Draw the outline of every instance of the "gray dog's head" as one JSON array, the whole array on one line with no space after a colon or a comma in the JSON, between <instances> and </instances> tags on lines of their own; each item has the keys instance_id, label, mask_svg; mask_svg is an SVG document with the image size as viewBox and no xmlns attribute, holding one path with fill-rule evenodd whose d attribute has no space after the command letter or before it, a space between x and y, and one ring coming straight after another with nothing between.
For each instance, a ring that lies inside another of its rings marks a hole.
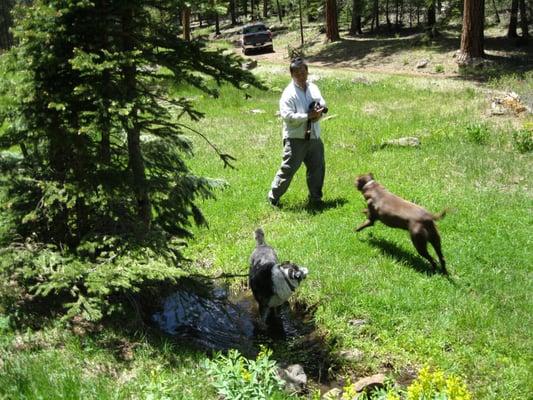
<instances>
[{"instance_id":1,"label":"gray dog's head","mask_svg":"<svg viewBox=\"0 0 533 400\"><path fill-rule=\"evenodd\" d=\"M281 263L279 267L285 277L290 281L291 285L295 287L295 288L299 286L300 282L306 278L308 274L308 269L287 261Z\"/></svg>"}]
</instances>

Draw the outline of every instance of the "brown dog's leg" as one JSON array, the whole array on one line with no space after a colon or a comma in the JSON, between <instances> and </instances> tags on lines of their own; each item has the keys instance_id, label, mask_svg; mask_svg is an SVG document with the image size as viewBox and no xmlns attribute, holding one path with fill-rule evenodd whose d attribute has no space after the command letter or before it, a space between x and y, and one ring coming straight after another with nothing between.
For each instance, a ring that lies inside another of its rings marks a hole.
<instances>
[{"instance_id":1,"label":"brown dog's leg","mask_svg":"<svg viewBox=\"0 0 533 400\"><path fill-rule=\"evenodd\" d=\"M430 255L427 250L427 235L423 227L421 230L417 230L411 231L411 240L419 254L423 257L429 261L433 269L436 270L437 266L435 261Z\"/></svg>"},{"instance_id":2,"label":"brown dog's leg","mask_svg":"<svg viewBox=\"0 0 533 400\"><path fill-rule=\"evenodd\" d=\"M448 272L445 265L445 260L441 250L441 243L440 236L435 226L433 224L433 229L429 229L429 235L428 239L429 241L432 245L439 259L440 264L442 269L445 274L448 274Z\"/></svg>"},{"instance_id":3,"label":"brown dog's leg","mask_svg":"<svg viewBox=\"0 0 533 400\"><path fill-rule=\"evenodd\" d=\"M358 232L365 228L373 225L375 221L368 219L365 221L354 230L357 232Z\"/></svg>"}]
</instances>

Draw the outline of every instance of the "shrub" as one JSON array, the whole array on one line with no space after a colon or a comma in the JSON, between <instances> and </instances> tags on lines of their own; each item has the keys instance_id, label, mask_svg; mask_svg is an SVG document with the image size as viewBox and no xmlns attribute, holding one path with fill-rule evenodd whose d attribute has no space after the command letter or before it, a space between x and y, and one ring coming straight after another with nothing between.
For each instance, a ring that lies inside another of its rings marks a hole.
<instances>
[{"instance_id":1,"label":"shrub","mask_svg":"<svg viewBox=\"0 0 533 400\"><path fill-rule=\"evenodd\" d=\"M446 376L443 372L438 369L431 369L427 366L420 370L417 379L407 388L407 400L441 399L454 400L472 400L472 396L468 390L465 383L458 377L452 375Z\"/></svg>"},{"instance_id":2,"label":"shrub","mask_svg":"<svg viewBox=\"0 0 533 400\"><path fill-rule=\"evenodd\" d=\"M466 126L466 130L467 136L470 141L477 144L485 144L488 140L490 133L489 129L486 124L478 123L472 123Z\"/></svg>"},{"instance_id":3,"label":"shrub","mask_svg":"<svg viewBox=\"0 0 533 400\"><path fill-rule=\"evenodd\" d=\"M272 351L263 347L255 360L249 360L244 357L236 350L230 350L227 355L219 354L211 361L206 361L206 366L208 374L212 379L212 383L219 395L226 399L242 399L265 400L270 399L273 394L281 389L283 382L277 375L277 371L276 362L271 359Z\"/></svg>"},{"instance_id":4,"label":"shrub","mask_svg":"<svg viewBox=\"0 0 533 400\"><path fill-rule=\"evenodd\" d=\"M468 390L465 383L459 377L452 375L446 376L440 369L431 369L426 366L420 370L417 379L408 387L406 392L400 390L395 387L393 381L387 380L383 388L373 390L369 393L357 393L354 386L349 380L343 388L342 400L350 400L356 398L360 400L398 400L402 399L409 400L472 400L472 396Z\"/></svg>"},{"instance_id":5,"label":"shrub","mask_svg":"<svg viewBox=\"0 0 533 400\"><path fill-rule=\"evenodd\" d=\"M526 129L518 130L513 132L513 142L516 149L521 153L531 152L533 149L533 127L530 129Z\"/></svg>"},{"instance_id":6,"label":"shrub","mask_svg":"<svg viewBox=\"0 0 533 400\"><path fill-rule=\"evenodd\" d=\"M435 66L435 72L438 73L444 73L444 66L439 64Z\"/></svg>"}]
</instances>

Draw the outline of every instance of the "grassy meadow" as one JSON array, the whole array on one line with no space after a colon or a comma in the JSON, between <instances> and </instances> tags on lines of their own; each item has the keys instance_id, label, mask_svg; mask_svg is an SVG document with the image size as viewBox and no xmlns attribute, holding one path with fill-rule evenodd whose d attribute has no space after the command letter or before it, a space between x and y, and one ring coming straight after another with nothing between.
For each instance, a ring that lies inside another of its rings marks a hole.
<instances>
[{"instance_id":1,"label":"grassy meadow","mask_svg":"<svg viewBox=\"0 0 533 400\"><path fill-rule=\"evenodd\" d=\"M304 167L300 170L277 210L266 204L266 193L281 159L280 119L275 115L280 92L289 78L282 67L266 67L260 74L271 89L266 92L249 89L250 100L233 88L225 88L217 101L196 97L199 106L210 116L196 126L215 143L238 159L233 170L221 170L221 162L199 141L192 167L201 174L226 180L228 186L217 193L217 200L202 204L211 227L198 230L188 253L205 273L247 272L247 259L254 246L252 231L260 225L265 230L268 242L276 248L280 257L308 266L311 275L296 294L302 302L317 306L316 322L339 349L361 349L365 355L362 363L350 366L356 375L381 369L387 364L395 374L407 367L434 364L465 377L478 399L525 399L533 393L531 374L532 245L530 235L533 219L531 154L522 155L513 148L512 132L525 120L486 116L489 104L487 89L464 82L365 75L311 68L331 111L322 124L326 153L325 207L321 210L307 209ZM393 192L436 212L448 207L452 211L438 224L452 279L427 273L427 265L418 257L406 232L387 228L379 224L356 235L352 229L363 220L364 198L353 188L354 175L372 170L376 179ZM421 139L421 148L379 148L383 140L415 135ZM364 319L370 322L359 330L349 325L351 319Z\"/></svg>"},{"instance_id":2,"label":"grassy meadow","mask_svg":"<svg viewBox=\"0 0 533 400\"><path fill-rule=\"evenodd\" d=\"M269 88L266 92L251 87L241 91L225 85L218 100L188 88L172 88L176 95L189 97L207 117L198 122L188 121L188 125L206 135L222 152L235 156L234 169L222 169L222 162L201 138L191 133L196 151L188 163L196 174L224 180L225 185L216 191L216 198L199 203L210 225L194 229L195 236L186 251L192 272L215 276L221 273L246 274L248 258L254 246L253 230L261 226L281 259L308 266L311 274L294 295L299 301L316 308L315 321L333 351L352 349L363 351L362 361L344 364L332 378L341 381L383 371L395 379L426 364L463 377L476 399L522 400L533 396L533 319L533 249L531 235L533 223L533 155L517 151L512 133L526 124L527 116L487 116L491 93L488 87L458 80L399 77L311 67L310 71L328 104L330 112L321 124L326 157L325 205L320 209L310 209L306 203L305 167L299 171L277 210L266 203L266 195L281 159L281 121L276 115L279 97L289 78L286 67L264 64L256 72ZM65 330L57 325L38 331L11 331L6 317L0 314L0 398L197 399L217 398L214 390L206 384L206 372L201 366L205 355L153 335L128 336L121 328L104 327L84 332L81 328ZM353 229L363 220L364 197L352 186L355 175L370 171L389 190L432 211L451 210L438 224L451 278L428 272L428 265L417 255L406 231L390 229L380 224L356 234ZM384 140L416 135L422 143L418 148L380 147ZM366 324L354 327L350 320L364 319ZM236 287L244 282L244 277L231 280Z\"/></svg>"}]
</instances>

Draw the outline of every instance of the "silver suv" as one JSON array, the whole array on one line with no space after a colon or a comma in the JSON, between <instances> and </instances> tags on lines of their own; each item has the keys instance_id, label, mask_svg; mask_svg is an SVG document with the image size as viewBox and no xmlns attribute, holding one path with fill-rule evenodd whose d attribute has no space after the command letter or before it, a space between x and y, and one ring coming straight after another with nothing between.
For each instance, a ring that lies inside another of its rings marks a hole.
<instances>
[{"instance_id":1,"label":"silver suv","mask_svg":"<svg viewBox=\"0 0 533 400\"><path fill-rule=\"evenodd\" d=\"M262 23L258 23L248 24L242 28L242 35L240 40L242 48L242 50L245 55L249 54L250 50L257 49L264 49L271 52L273 51L272 34L270 30Z\"/></svg>"}]
</instances>

